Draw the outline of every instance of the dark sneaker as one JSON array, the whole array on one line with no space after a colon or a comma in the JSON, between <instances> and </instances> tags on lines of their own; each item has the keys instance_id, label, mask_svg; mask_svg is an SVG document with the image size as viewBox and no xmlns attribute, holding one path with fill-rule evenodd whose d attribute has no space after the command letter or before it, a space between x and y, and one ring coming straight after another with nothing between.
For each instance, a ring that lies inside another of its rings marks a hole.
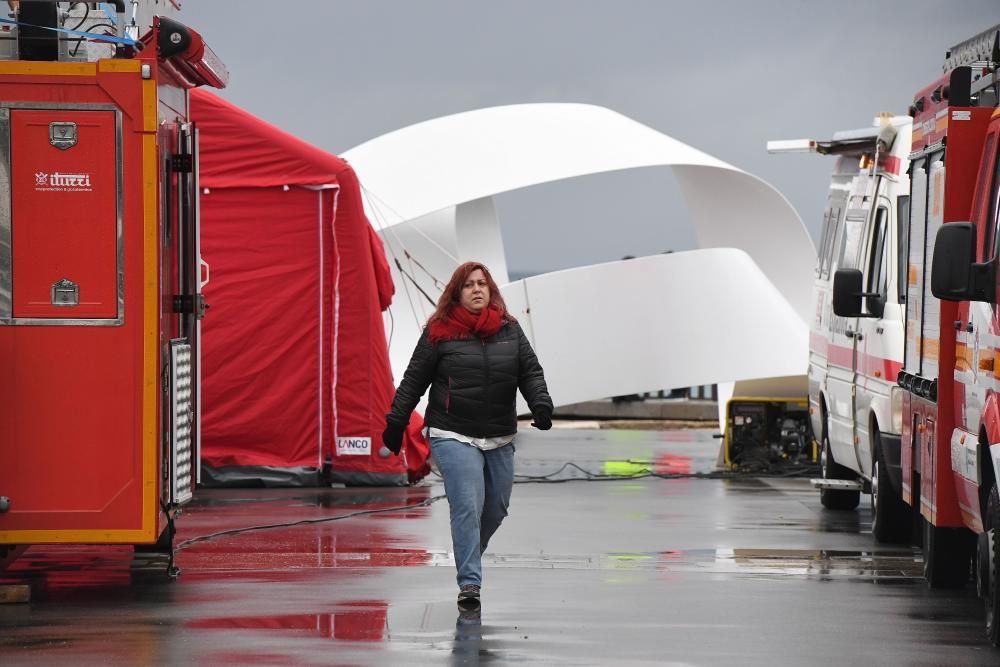
<instances>
[{"instance_id":1,"label":"dark sneaker","mask_svg":"<svg viewBox=\"0 0 1000 667\"><path fill-rule=\"evenodd\" d=\"M458 595L458 603L465 605L475 605L479 603L480 595L480 586L476 585L468 584L462 586Z\"/></svg>"},{"instance_id":2,"label":"dark sneaker","mask_svg":"<svg viewBox=\"0 0 1000 667\"><path fill-rule=\"evenodd\" d=\"M456 623L457 626L472 625L481 625L481 604L477 602L471 606L468 602L458 604L458 610L459 614Z\"/></svg>"}]
</instances>

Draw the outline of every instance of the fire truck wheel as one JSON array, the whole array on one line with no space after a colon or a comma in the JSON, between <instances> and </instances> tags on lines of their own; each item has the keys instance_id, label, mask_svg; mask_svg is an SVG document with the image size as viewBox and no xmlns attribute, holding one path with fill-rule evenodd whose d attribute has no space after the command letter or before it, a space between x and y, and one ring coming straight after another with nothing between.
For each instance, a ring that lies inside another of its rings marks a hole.
<instances>
[{"instance_id":1,"label":"fire truck wheel","mask_svg":"<svg viewBox=\"0 0 1000 667\"><path fill-rule=\"evenodd\" d=\"M836 463L831 456L828 432L824 414L821 453L820 459L822 479L854 479L854 475L850 470ZM834 490L821 488L820 493L821 504L827 509L838 510L851 510L856 508L860 501L860 492L856 490Z\"/></svg>"},{"instance_id":2,"label":"fire truck wheel","mask_svg":"<svg viewBox=\"0 0 1000 667\"><path fill-rule=\"evenodd\" d=\"M965 528L950 528L934 526L924 518L923 526L924 577L931 588L959 588L965 585L969 580L974 542L974 535Z\"/></svg>"},{"instance_id":3,"label":"fire truck wheel","mask_svg":"<svg viewBox=\"0 0 1000 667\"><path fill-rule=\"evenodd\" d=\"M997 532L1000 527L1000 501L997 484L994 483L990 492L985 520L985 531L978 536L977 567L977 586L980 597L985 601L986 629L990 642L995 646L1000 646L1000 572L1000 542L997 538Z\"/></svg>"},{"instance_id":4,"label":"fire truck wheel","mask_svg":"<svg viewBox=\"0 0 1000 667\"><path fill-rule=\"evenodd\" d=\"M133 582L142 583L172 581L180 573L174 564L174 542L175 528L171 521L156 542L152 544L140 544L134 545L133 559L130 564L130 575Z\"/></svg>"},{"instance_id":5,"label":"fire truck wheel","mask_svg":"<svg viewBox=\"0 0 1000 667\"><path fill-rule=\"evenodd\" d=\"M154 544L140 544L134 545L134 551L140 553L150 553L169 554L173 552L173 545L175 533L175 528L173 523L169 523Z\"/></svg>"},{"instance_id":6,"label":"fire truck wheel","mask_svg":"<svg viewBox=\"0 0 1000 667\"><path fill-rule=\"evenodd\" d=\"M888 543L902 543L910 540L911 524L909 508L894 490L888 474L888 470L882 450L880 432L877 425L872 426L872 441L875 453L871 486L872 533L879 542Z\"/></svg>"}]
</instances>

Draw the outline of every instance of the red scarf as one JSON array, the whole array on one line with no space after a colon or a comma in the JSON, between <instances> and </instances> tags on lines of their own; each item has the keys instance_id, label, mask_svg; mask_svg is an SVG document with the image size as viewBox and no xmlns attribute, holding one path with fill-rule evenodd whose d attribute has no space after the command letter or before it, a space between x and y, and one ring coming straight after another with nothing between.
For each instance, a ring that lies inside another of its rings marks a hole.
<instances>
[{"instance_id":1,"label":"red scarf","mask_svg":"<svg viewBox=\"0 0 1000 667\"><path fill-rule=\"evenodd\" d=\"M477 336L484 339L496 334L503 324L501 312L492 304L482 309L478 315L461 306L456 304L451 307L445 319L434 322L430 327L429 337L432 344L447 340L461 340Z\"/></svg>"}]
</instances>

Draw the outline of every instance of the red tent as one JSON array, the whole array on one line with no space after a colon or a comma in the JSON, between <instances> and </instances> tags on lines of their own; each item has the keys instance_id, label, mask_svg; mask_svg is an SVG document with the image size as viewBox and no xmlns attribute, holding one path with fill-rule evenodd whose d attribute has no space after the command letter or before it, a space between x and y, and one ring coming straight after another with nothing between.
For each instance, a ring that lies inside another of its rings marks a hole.
<instances>
[{"instance_id":1,"label":"red tent","mask_svg":"<svg viewBox=\"0 0 1000 667\"><path fill-rule=\"evenodd\" d=\"M423 476L427 452L419 431L419 415L411 426L406 457L385 456L380 437L394 390L381 311L388 307L394 290L382 243L364 215L358 179L349 164L273 126L209 92L196 89L191 93L191 114L200 132L201 254L210 267L209 283L202 289L211 308L203 321L202 450L203 482L238 483L254 480L276 484L312 484L327 463L331 480L355 484L391 485L408 483L406 460L410 460L411 478Z\"/></svg>"}]
</instances>

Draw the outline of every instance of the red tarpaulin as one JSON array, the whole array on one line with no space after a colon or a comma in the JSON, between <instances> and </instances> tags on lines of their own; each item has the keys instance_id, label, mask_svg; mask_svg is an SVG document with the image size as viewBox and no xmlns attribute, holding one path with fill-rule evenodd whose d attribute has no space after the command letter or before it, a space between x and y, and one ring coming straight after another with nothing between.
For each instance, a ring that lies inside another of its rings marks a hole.
<instances>
[{"instance_id":1,"label":"red tarpaulin","mask_svg":"<svg viewBox=\"0 0 1000 667\"><path fill-rule=\"evenodd\" d=\"M426 445L412 427L405 457L380 456L382 429L394 391L381 311L388 307L394 290L381 241L364 215L358 178L346 162L286 133L213 94L196 88L191 95L191 114L200 132L201 254L210 267L210 280L203 290L210 309L202 324L202 465L210 481L229 482L257 479L266 483L306 483L328 462L332 480L358 484L405 484L410 479L425 475Z\"/></svg>"}]
</instances>

